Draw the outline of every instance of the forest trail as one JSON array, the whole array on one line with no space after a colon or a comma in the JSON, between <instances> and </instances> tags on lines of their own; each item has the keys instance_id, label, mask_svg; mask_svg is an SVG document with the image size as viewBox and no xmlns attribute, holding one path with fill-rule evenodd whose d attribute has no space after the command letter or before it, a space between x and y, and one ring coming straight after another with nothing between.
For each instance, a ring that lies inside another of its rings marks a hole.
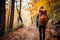
<instances>
[{"instance_id":1,"label":"forest trail","mask_svg":"<svg viewBox=\"0 0 60 40\"><path fill-rule=\"evenodd\" d=\"M22 28L10 33L6 36L4 36L2 40L39 40L39 35L38 28L34 25L32 26Z\"/></svg>"},{"instance_id":2,"label":"forest trail","mask_svg":"<svg viewBox=\"0 0 60 40\"><path fill-rule=\"evenodd\" d=\"M17 30L8 34L9 35L5 35L2 40L39 40L39 32L37 27L35 26L37 25L31 25L33 26L28 26L30 27L26 26L24 27L20 29L20 28ZM52 36L50 32L51 28L52 30L52 25L47 25L45 34L46 34L45 40L58 40Z\"/></svg>"}]
</instances>

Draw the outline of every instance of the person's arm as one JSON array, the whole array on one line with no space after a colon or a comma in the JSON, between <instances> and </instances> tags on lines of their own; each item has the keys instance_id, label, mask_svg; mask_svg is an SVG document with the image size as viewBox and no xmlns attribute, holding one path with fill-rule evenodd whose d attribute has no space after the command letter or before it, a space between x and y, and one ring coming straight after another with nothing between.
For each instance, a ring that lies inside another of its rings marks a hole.
<instances>
[{"instance_id":1,"label":"person's arm","mask_svg":"<svg viewBox=\"0 0 60 40\"><path fill-rule=\"evenodd\" d=\"M39 15L37 15L36 20L36 25L38 28L39 23L38 25L38 21Z\"/></svg>"}]
</instances>

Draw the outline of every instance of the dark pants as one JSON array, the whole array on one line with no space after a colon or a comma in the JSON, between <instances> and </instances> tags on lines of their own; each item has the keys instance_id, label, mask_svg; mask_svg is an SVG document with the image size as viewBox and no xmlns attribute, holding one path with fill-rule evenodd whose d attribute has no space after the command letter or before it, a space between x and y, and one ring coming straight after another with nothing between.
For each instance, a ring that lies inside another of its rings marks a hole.
<instances>
[{"instance_id":1,"label":"dark pants","mask_svg":"<svg viewBox=\"0 0 60 40\"><path fill-rule=\"evenodd\" d=\"M40 25L39 27L40 39L41 40L45 40L45 34L46 26L44 26Z\"/></svg>"}]
</instances>

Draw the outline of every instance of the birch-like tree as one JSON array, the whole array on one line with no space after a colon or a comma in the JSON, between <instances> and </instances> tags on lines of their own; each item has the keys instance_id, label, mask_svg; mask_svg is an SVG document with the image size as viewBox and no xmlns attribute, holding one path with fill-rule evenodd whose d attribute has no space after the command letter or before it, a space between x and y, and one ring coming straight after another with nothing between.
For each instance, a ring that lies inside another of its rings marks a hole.
<instances>
[{"instance_id":1,"label":"birch-like tree","mask_svg":"<svg viewBox=\"0 0 60 40\"><path fill-rule=\"evenodd\" d=\"M20 2L19 6L18 3L17 5L18 1L16 1L16 7L18 14L18 25L20 20L21 24L21 26L24 26L23 21L21 15L21 2L23 1L20 0L19 4Z\"/></svg>"}]
</instances>

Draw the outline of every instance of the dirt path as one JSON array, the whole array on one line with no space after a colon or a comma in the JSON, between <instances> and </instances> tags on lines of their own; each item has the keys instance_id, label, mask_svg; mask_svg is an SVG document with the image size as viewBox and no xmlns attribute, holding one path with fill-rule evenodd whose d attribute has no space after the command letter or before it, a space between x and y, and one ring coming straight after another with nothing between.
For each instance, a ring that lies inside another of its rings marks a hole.
<instances>
[{"instance_id":1,"label":"dirt path","mask_svg":"<svg viewBox=\"0 0 60 40\"><path fill-rule=\"evenodd\" d=\"M21 29L18 29L18 30L11 33L3 38L2 40L39 40L39 33L37 28L35 27L37 26L31 26L29 27L25 27Z\"/></svg>"},{"instance_id":2,"label":"dirt path","mask_svg":"<svg viewBox=\"0 0 60 40\"><path fill-rule=\"evenodd\" d=\"M2 40L39 40L39 33L38 28L34 25L28 27L26 26L23 28L17 30L8 34L9 35L4 36ZM45 33L46 35L45 40L58 40L52 36L50 32L51 28L52 30L52 25L47 25L46 32Z\"/></svg>"}]
</instances>

